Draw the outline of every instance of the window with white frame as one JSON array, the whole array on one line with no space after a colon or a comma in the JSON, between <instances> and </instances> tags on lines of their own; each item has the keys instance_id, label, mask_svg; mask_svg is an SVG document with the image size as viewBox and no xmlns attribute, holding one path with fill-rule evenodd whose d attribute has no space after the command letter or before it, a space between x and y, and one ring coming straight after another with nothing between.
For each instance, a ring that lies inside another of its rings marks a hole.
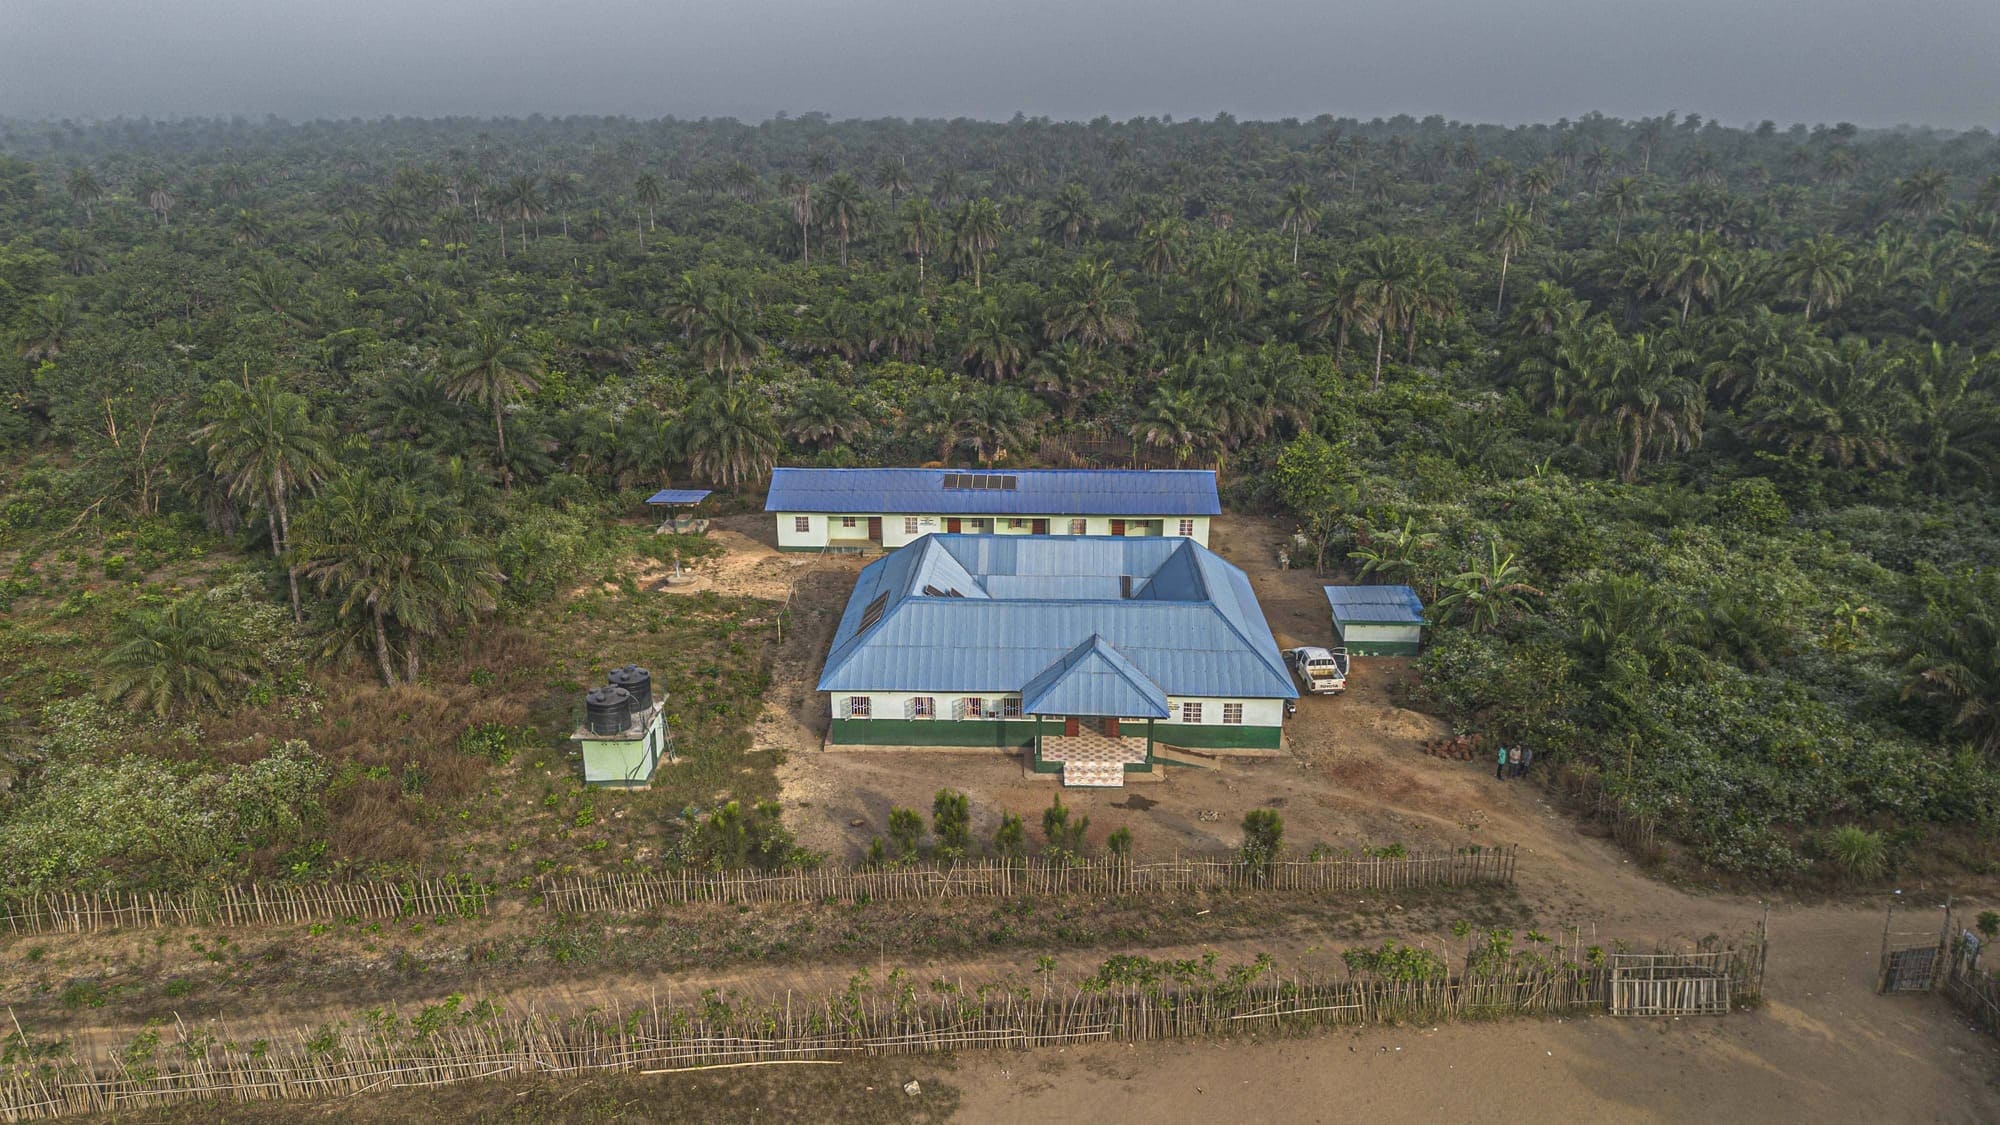
<instances>
[{"instance_id":1,"label":"window with white frame","mask_svg":"<svg viewBox=\"0 0 2000 1125\"><path fill-rule=\"evenodd\" d=\"M850 696L847 701L847 712L849 718L869 718L872 714L872 701L870 696Z\"/></svg>"},{"instance_id":2,"label":"window with white frame","mask_svg":"<svg viewBox=\"0 0 2000 1125\"><path fill-rule=\"evenodd\" d=\"M912 516L906 516L903 523L905 535L915 535L918 531L918 521L916 517Z\"/></svg>"},{"instance_id":3,"label":"window with white frame","mask_svg":"<svg viewBox=\"0 0 2000 1125\"><path fill-rule=\"evenodd\" d=\"M857 525L857 517L851 516L842 516L840 525L844 528L855 528Z\"/></svg>"},{"instance_id":4,"label":"window with white frame","mask_svg":"<svg viewBox=\"0 0 2000 1125\"><path fill-rule=\"evenodd\" d=\"M1010 518L1009 523L1010 529L1021 529L1027 527L1027 520L1018 518Z\"/></svg>"},{"instance_id":5,"label":"window with white frame","mask_svg":"<svg viewBox=\"0 0 2000 1125\"><path fill-rule=\"evenodd\" d=\"M801 515L795 517L794 524L795 532L802 533L808 533L811 529L811 524L810 517Z\"/></svg>"},{"instance_id":6,"label":"window with white frame","mask_svg":"<svg viewBox=\"0 0 2000 1125\"><path fill-rule=\"evenodd\" d=\"M1013 719L1020 718L1022 714L1022 701L1018 698L1009 697L1002 700L1001 705L1002 718Z\"/></svg>"},{"instance_id":7,"label":"window with white frame","mask_svg":"<svg viewBox=\"0 0 2000 1125\"><path fill-rule=\"evenodd\" d=\"M909 703L909 714L911 718L930 719L936 717L934 697L912 697Z\"/></svg>"},{"instance_id":8,"label":"window with white frame","mask_svg":"<svg viewBox=\"0 0 2000 1125\"><path fill-rule=\"evenodd\" d=\"M1083 535L1087 534L1087 519L1073 519L1069 521L1069 533L1072 535Z\"/></svg>"},{"instance_id":9,"label":"window with white frame","mask_svg":"<svg viewBox=\"0 0 2000 1125\"><path fill-rule=\"evenodd\" d=\"M1190 701L1181 704L1181 719L1182 723L1197 724L1203 723L1203 703Z\"/></svg>"},{"instance_id":10,"label":"window with white frame","mask_svg":"<svg viewBox=\"0 0 2000 1125\"><path fill-rule=\"evenodd\" d=\"M964 697L962 701L962 711L961 718L970 719L980 719L985 717L985 701L978 697Z\"/></svg>"},{"instance_id":11,"label":"window with white frame","mask_svg":"<svg viewBox=\"0 0 2000 1125\"><path fill-rule=\"evenodd\" d=\"M1183 519L1179 521L1178 530L1178 534L1182 537L1192 537L1195 532L1195 522L1191 519Z\"/></svg>"},{"instance_id":12,"label":"window with white frame","mask_svg":"<svg viewBox=\"0 0 2000 1125\"><path fill-rule=\"evenodd\" d=\"M1232 725L1241 725L1243 721L1243 705L1239 703L1224 703L1222 713L1222 723Z\"/></svg>"}]
</instances>

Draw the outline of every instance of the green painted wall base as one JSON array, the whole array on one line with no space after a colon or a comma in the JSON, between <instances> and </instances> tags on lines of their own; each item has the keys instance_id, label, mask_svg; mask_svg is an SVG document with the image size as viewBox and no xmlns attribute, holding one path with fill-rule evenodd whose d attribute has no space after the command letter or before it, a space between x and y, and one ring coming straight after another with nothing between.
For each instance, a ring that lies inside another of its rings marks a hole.
<instances>
[{"instance_id":1,"label":"green painted wall base","mask_svg":"<svg viewBox=\"0 0 2000 1125\"><path fill-rule=\"evenodd\" d=\"M1359 642L1345 642L1343 646L1351 655L1368 656L1414 656L1420 651L1420 642L1397 642L1361 641Z\"/></svg>"},{"instance_id":2,"label":"green painted wall base","mask_svg":"<svg viewBox=\"0 0 2000 1125\"><path fill-rule=\"evenodd\" d=\"M966 721L917 719L833 719L828 740L833 745L868 746L921 746L992 747L998 749L1014 749L1033 745L1036 724L1031 720Z\"/></svg>"},{"instance_id":3,"label":"green painted wall base","mask_svg":"<svg viewBox=\"0 0 2000 1125\"><path fill-rule=\"evenodd\" d=\"M1281 742L1282 728L1241 725L1198 725L1162 724L1154 728L1154 740L1165 745L1197 749L1227 748L1250 749L1279 749Z\"/></svg>"}]
</instances>

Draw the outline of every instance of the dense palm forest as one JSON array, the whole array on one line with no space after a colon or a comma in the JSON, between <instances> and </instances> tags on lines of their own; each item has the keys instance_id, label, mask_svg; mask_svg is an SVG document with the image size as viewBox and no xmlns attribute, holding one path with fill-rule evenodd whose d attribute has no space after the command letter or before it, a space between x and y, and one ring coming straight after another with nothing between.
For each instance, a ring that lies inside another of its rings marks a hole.
<instances>
[{"instance_id":1,"label":"dense palm forest","mask_svg":"<svg viewBox=\"0 0 2000 1125\"><path fill-rule=\"evenodd\" d=\"M1939 856L1983 871L2000 818L2000 542L1991 507L2000 423L2000 146L1991 135L1599 117L1512 129L1420 120L833 121L817 115L765 122L593 120L5 122L0 135L0 599L14 611L0 653L7 759L0 851L13 890L98 878L156 885L254 869L312 877L358 860L325 825L357 773L316 736L255 742L240 716L311 712L328 691L407 692L484 630L525 621L621 546L604 529L664 481L709 481L749 504L774 462L1219 465L1233 505L1297 525L1292 564L1415 585L1437 609L1416 703L1537 748L1564 796L1699 865L1768 879L1814 870L1864 876ZM100 862L136 848L165 858L136 870Z\"/></svg>"}]
</instances>

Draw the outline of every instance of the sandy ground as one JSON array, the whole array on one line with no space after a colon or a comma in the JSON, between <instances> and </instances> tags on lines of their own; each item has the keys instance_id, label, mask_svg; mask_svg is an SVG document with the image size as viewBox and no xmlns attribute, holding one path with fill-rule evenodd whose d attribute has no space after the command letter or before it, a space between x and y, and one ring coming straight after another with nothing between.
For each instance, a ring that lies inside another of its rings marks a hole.
<instances>
[{"instance_id":1,"label":"sandy ground","mask_svg":"<svg viewBox=\"0 0 2000 1125\"><path fill-rule=\"evenodd\" d=\"M1940 1000L1878 997L1871 991L1883 917L1881 904L1813 905L1770 903L1771 959L1765 1007L1724 1020L1510 1022L1339 1034L1308 1041L1086 1048L1032 1055L962 1055L963 1121L1189 1119L1220 1113L1280 1120L1642 1120L2000 1121L2000 1044L1965 1027ZM1745 932L1766 904L1734 895L1689 893L1646 877L1614 842L1585 834L1530 784L1495 780L1490 765L1439 760L1419 753L1418 743L1448 732L1443 721L1395 706L1391 687L1412 674L1405 661L1359 659L1345 695L1301 699L1283 759L1225 759L1217 771L1175 770L1163 782L1114 791L1063 791L1063 801L1091 819L1093 838L1130 826L1141 854L1233 848L1243 812L1258 805L1282 810L1292 846L1519 844L1521 896L1545 923L1666 939ZM1037 819L1057 787L998 753L834 752L794 754L780 772L788 816L808 845L852 857L881 829L893 804L926 810L935 789L948 784L970 794L978 834L990 833L1003 809ZM1284 529L1265 521L1224 517L1213 530L1217 551L1248 572L1280 644L1332 643L1320 576L1275 568ZM1312 935L1293 934L1259 948L1303 953Z\"/></svg>"}]
</instances>

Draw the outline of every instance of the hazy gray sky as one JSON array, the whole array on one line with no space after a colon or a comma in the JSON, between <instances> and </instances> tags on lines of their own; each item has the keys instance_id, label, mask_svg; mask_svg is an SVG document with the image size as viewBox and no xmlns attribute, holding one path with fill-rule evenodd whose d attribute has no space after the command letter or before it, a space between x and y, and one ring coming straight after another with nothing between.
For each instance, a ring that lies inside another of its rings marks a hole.
<instances>
[{"instance_id":1,"label":"hazy gray sky","mask_svg":"<svg viewBox=\"0 0 2000 1125\"><path fill-rule=\"evenodd\" d=\"M0 0L0 114L73 116L275 113L285 116L589 113L764 116L780 110L862 116L1200 115L1226 110L1243 117L1441 113L1464 121L1545 121L1594 109L1629 117L1676 109L1739 124L1759 120L2000 127L2000 0L922 0L738 0L703 4L666 0Z\"/></svg>"}]
</instances>

